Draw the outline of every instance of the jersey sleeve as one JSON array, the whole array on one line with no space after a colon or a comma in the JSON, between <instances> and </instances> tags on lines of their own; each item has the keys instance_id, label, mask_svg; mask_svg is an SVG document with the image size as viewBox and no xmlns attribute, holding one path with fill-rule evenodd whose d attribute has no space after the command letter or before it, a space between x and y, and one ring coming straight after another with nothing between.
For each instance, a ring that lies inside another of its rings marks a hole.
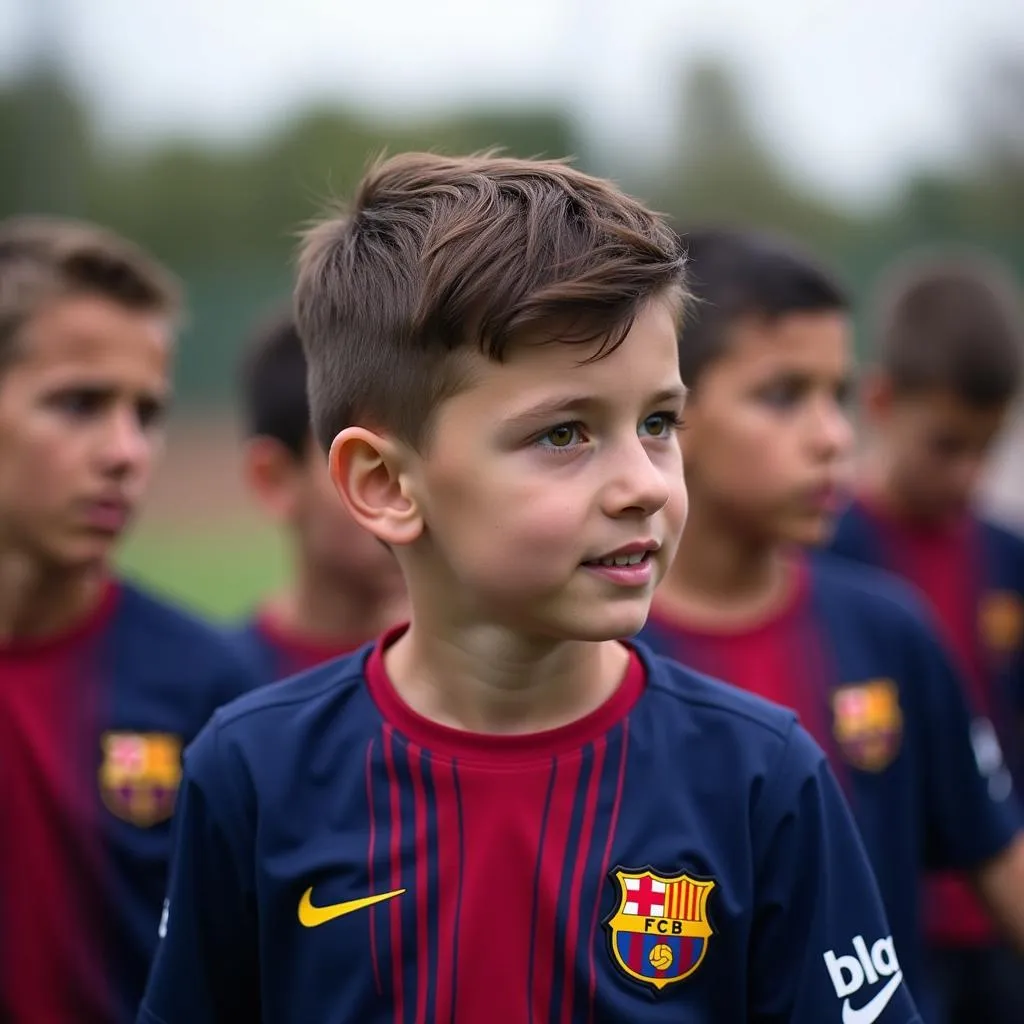
<instances>
[{"instance_id":1,"label":"jersey sleeve","mask_svg":"<svg viewBox=\"0 0 1024 1024\"><path fill-rule=\"evenodd\" d=\"M752 925L750 1022L766 1024L922 1024L904 980L874 877L847 804L822 752L799 726L793 726L778 770L767 783L753 818L756 898Z\"/></svg>"},{"instance_id":2,"label":"jersey sleeve","mask_svg":"<svg viewBox=\"0 0 1024 1024\"><path fill-rule=\"evenodd\" d=\"M213 706L211 712L254 689L263 682L257 667L243 652L240 647L233 646L225 639L225 655L223 663L213 680L211 695Z\"/></svg>"},{"instance_id":3,"label":"jersey sleeve","mask_svg":"<svg viewBox=\"0 0 1024 1024\"><path fill-rule=\"evenodd\" d=\"M137 1024L224 1024L229 1021L260 1022L257 944L257 923L251 866L246 870L246 851L253 842L230 798L231 766L219 753L216 718L186 752L184 776L174 820L174 838L167 899L160 927L160 939Z\"/></svg>"},{"instance_id":4,"label":"jersey sleeve","mask_svg":"<svg viewBox=\"0 0 1024 1024\"><path fill-rule=\"evenodd\" d=\"M926 859L929 867L937 869L969 869L977 867L1006 848L1022 825L1021 808L992 724L983 719L972 720L962 686L951 661L936 638L931 638L922 627L914 676L919 685L915 696L923 702L911 726L922 731L920 774L925 788L926 818Z\"/></svg>"}]
</instances>

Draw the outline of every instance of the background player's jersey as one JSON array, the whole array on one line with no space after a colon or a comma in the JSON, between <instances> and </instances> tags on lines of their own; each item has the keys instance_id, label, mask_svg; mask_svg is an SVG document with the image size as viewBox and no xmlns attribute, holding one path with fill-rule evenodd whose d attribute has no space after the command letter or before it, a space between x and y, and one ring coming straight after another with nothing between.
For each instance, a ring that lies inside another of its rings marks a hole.
<instances>
[{"instance_id":1,"label":"background player's jersey","mask_svg":"<svg viewBox=\"0 0 1024 1024\"><path fill-rule=\"evenodd\" d=\"M1007 792L992 795L977 766L971 746L968 713L953 669L909 589L888 575L825 555L799 564L800 576L788 606L769 620L743 632L699 632L653 613L641 637L660 652L794 709L828 754L848 797L874 868L911 989L917 995L922 986L920 874L924 866L965 868L978 865L1007 846L1019 825L1019 809Z\"/></svg>"},{"instance_id":2,"label":"background player's jersey","mask_svg":"<svg viewBox=\"0 0 1024 1024\"><path fill-rule=\"evenodd\" d=\"M170 842L170 818L181 773L181 753L218 706L245 691L252 681L225 641L211 629L127 585L111 584L95 612L72 632L45 642L0 646L0 1021L7 1024L120 1024L134 1019L154 948L165 893Z\"/></svg>"},{"instance_id":3,"label":"background player's jersey","mask_svg":"<svg viewBox=\"0 0 1024 1024\"><path fill-rule=\"evenodd\" d=\"M1024 770L1024 539L1000 527L968 516L946 527L923 528L897 520L857 500L840 520L832 549L842 556L891 570L915 586L925 597L959 667L972 717L977 757L995 792L1005 791L1010 785L1009 771L1020 786ZM927 903L932 909L927 932L936 943L957 945L994 942L994 928L965 880L946 876L933 879Z\"/></svg>"},{"instance_id":4,"label":"background player's jersey","mask_svg":"<svg viewBox=\"0 0 1024 1024\"><path fill-rule=\"evenodd\" d=\"M675 1024L825 1024L918 1021L860 841L825 759L790 714L639 650L616 694L595 712L568 726L535 735L481 736L427 722L401 702L387 677L380 646L251 695L221 711L188 753L165 933L140 1018L146 1024L212 1024L216 1021L480 1024L668 1022Z\"/></svg>"},{"instance_id":5,"label":"background player's jersey","mask_svg":"<svg viewBox=\"0 0 1024 1024\"><path fill-rule=\"evenodd\" d=\"M233 642L258 674L261 682L270 683L310 669L334 658L350 653L361 644L329 644L296 635L283 629L266 614L258 613L230 632Z\"/></svg>"}]
</instances>

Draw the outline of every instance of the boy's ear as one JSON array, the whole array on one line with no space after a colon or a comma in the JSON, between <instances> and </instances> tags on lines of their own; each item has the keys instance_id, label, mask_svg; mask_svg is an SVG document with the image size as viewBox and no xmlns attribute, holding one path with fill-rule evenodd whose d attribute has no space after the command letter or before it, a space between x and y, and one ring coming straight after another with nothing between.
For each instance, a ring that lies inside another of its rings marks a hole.
<instances>
[{"instance_id":1,"label":"boy's ear","mask_svg":"<svg viewBox=\"0 0 1024 1024\"><path fill-rule=\"evenodd\" d=\"M258 436L248 439L243 450L242 470L245 483L258 502L269 515L280 522L287 522L296 514L299 497L299 466L295 455L275 437Z\"/></svg>"},{"instance_id":2,"label":"boy's ear","mask_svg":"<svg viewBox=\"0 0 1024 1024\"><path fill-rule=\"evenodd\" d=\"M862 375L859 387L860 395L860 405L867 423L877 425L884 424L890 416L895 399L895 395L892 381L888 374L876 367L868 367Z\"/></svg>"},{"instance_id":3,"label":"boy's ear","mask_svg":"<svg viewBox=\"0 0 1024 1024\"><path fill-rule=\"evenodd\" d=\"M411 454L405 446L389 437L362 427L349 427L339 433L332 443L328 460L330 475L340 498L355 521L386 544L393 546L407 545L418 539L424 529L421 509L413 496L409 471Z\"/></svg>"}]
</instances>

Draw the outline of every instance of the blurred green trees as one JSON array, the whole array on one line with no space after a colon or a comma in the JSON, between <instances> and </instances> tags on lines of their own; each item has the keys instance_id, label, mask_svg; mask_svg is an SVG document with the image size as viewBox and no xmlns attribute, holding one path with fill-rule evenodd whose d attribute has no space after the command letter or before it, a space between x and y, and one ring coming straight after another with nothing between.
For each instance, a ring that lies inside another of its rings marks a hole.
<instances>
[{"instance_id":1,"label":"blurred green trees","mask_svg":"<svg viewBox=\"0 0 1024 1024\"><path fill-rule=\"evenodd\" d=\"M142 242L175 267L189 286L191 319L179 367L179 400L192 406L223 402L231 392L233 366L240 338L256 317L287 297L296 230L333 198L346 196L371 156L414 147L457 153L498 145L517 155L575 156L581 166L601 172L569 114L558 109L470 109L407 124L376 120L339 106L309 108L246 144L215 146L186 138L170 139L142 152L118 147L99 133L90 111L58 72L44 68L0 86L0 214L43 212L82 216L104 222ZM992 248L1024 271L1024 62L999 56L989 61L966 95L962 117L970 157L955 167L921 168L880 209L851 210L791 180L750 116L746 99L726 66L707 61L690 67L681 81L678 122L669 154L625 183L675 217L680 225L724 221L784 230L804 239L841 270L856 292L864 292L883 261L906 246L939 241L973 242Z\"/></svg>"}]
</instances>

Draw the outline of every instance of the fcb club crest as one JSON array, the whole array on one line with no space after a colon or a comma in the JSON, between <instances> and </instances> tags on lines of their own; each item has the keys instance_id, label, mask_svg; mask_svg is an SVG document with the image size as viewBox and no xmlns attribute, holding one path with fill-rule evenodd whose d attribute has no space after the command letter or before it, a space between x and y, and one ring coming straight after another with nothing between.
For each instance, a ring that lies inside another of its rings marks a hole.
<instances>
[{"instance_id":1,"label":"fcb club crest","mask_svg":"<svg viewBox=\"0 0 1024 1024\"><path fill-rule=\"evenodd\" d=\"M106 732L101 741L102 758L99 773L99 786L104 804L114 815L140 827L148 827L167 820L172 814L181 775L181 739L176 735L165 733Z\"/></svg>"},{"instance_id":2,"label":"fcb club crest","mask_svg":"<svg viewBox=\"0 0 1024 1024\"><path fill-rule=\"evenodd\" d=\"M855 684L839 686L833 693L833 722L834 736L846 759L853 767L868 772L879 772L888 767L896 757L901 746L903 721L897 685L890 679L877 679Z\"/></svg>"},{"instance_id":3,"label":"fcb club crest","mask_svg":"<svg viewBox=\"0 0 1024 1024\"><path fill-rule=\"evenodd\" d=\"M631 978L661 990L692 975L703 961L713 931L708 916L707 901L717 882L711 880L701 880L685 874L662 876L649 869L638 871L617 869L611 874L619 889L619 901L616 909L605 923L608 929L612 956L617 965Z\"/></svg>"}]
</instances>

